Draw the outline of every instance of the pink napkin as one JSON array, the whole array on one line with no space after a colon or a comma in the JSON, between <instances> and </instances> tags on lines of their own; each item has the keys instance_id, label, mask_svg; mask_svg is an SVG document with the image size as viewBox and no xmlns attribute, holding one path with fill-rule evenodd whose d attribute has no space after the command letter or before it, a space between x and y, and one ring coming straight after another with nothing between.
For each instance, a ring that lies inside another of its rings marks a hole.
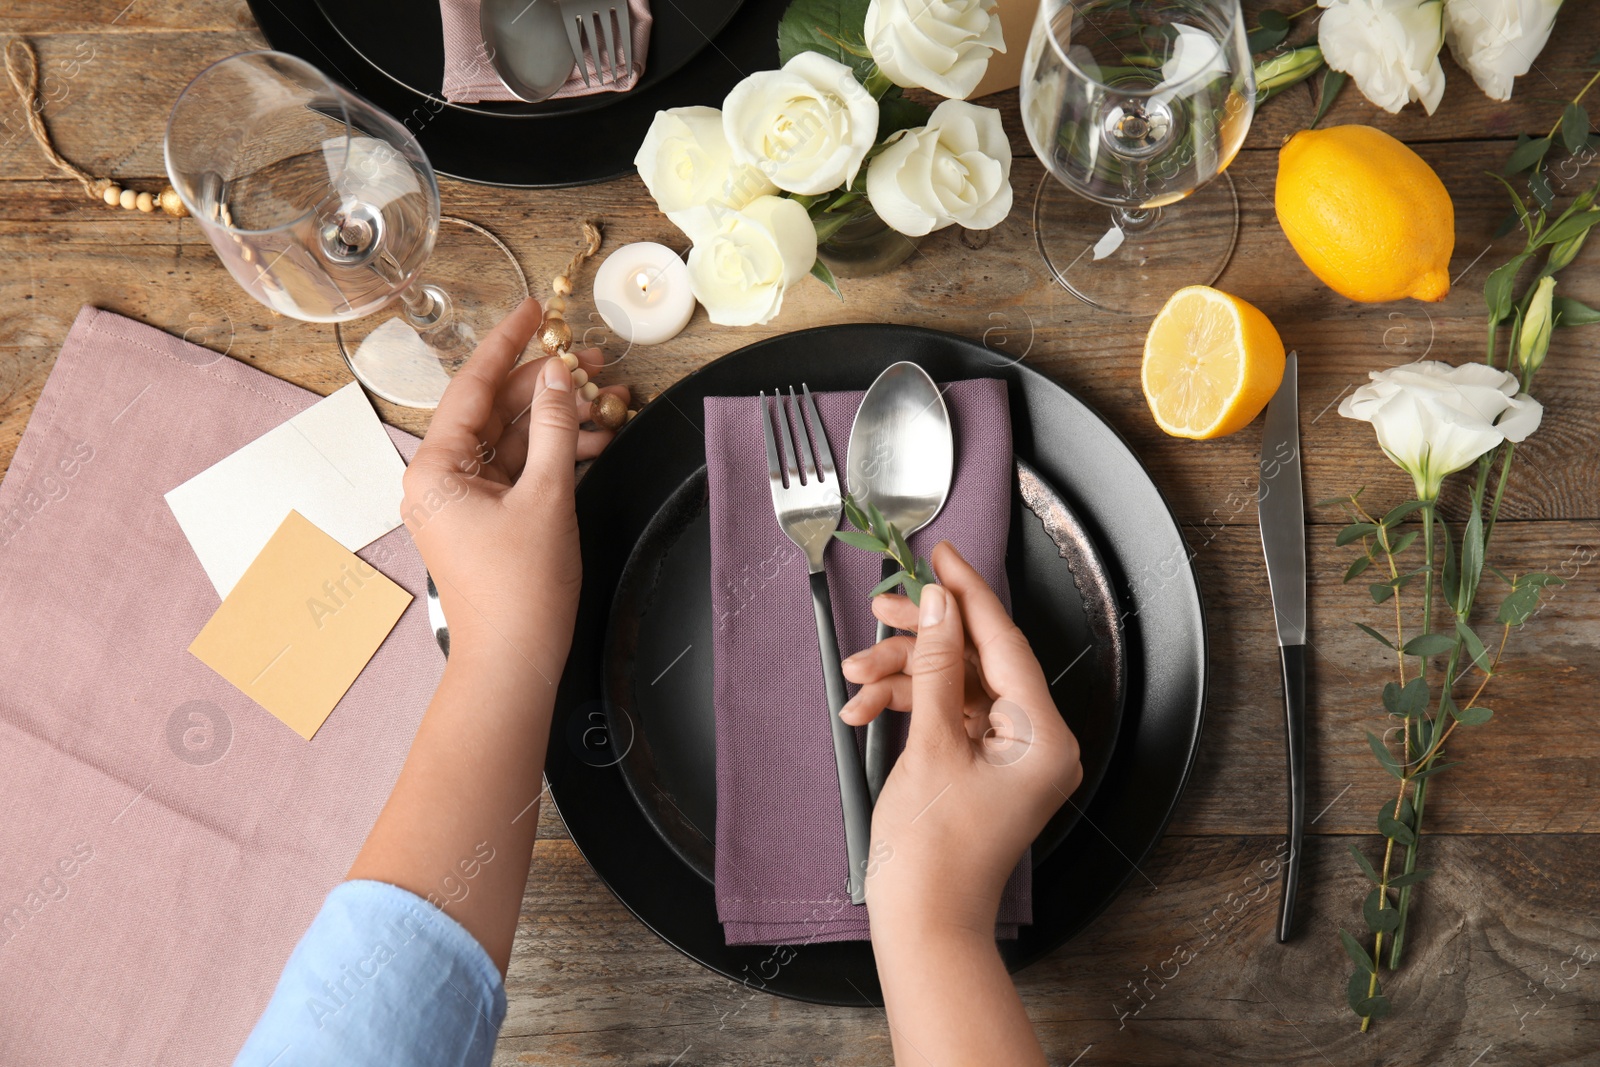
<instances>
[{"instance_id":1,"label":"pink napkin","mask_svg":"<svg viewBox=\"0 0 1600 1067\"><path fill-rule=\"evenodd\" d=\"M717 804L715 879L717 910L728 944L789 944L864 939L870 934L865 906L851 905L845 887L847 865L841 803L804 556L788 540L774 518L758 404L756 397L711 397L704 400L714 609L721 620L744 615L714 631ZM933 522L910 539L914 550L926 557L940 540L950 540L1009 604L1005 566L1014 473L1006 383L981 379L952 383L944 392L956 440L956 468L948 502ZM876 625L866 593L879 581L881 558L835 542L826 553L829 587L841 653L846 656L873 643ZM843 467L860 392L816 393L816 401L837 466ZM1031 864L1025 856L1003 893L997 935L1015 938L1018 924L1031 922ZM902 739L906 715L889 713Z\"/></svg>"},{"instance_id":2,"label":"pink napkin","mask_svg":"<svg viewBox=\"0 0 1600 1067\"><path fill-rule=\"evenodd\" d=\"M480 30L480 0L440 0L443 26L445 65L442 93L446 100L455 103L513 101L518 100L505 86L486 57L486 45ZM609 63L604 80L591 62L587 86L575 62L571 77L550 99L559 99L605 92L622 92L631 89L643 75L652 22L648 0L629 0L631 70L619 81L609 81ZM539 0L550 4L557 0Z\"/></svg>"},{"instance_id":3,"label":"pink napkin","mask_svg":"<svg viewBox=\"0 0 1600 1067\"><path fill-rule=\"evenodd\" d=\"M313 741L306 742L191 656L186 647L218 606L218 598L162 497L164 493L319 399L314 394L130 320L86 307L66 339L0 490L0 795L0 1002L10 1006L0 1030L0 1062L8 1065L229 1063L272 992L281 967L329 889L341 880L391 787L443 665L426 620L424 568L403 526L358 553L417 597ZM408 459L417 439L390 428L389 437Z\"/></svg>"}]
</instances>

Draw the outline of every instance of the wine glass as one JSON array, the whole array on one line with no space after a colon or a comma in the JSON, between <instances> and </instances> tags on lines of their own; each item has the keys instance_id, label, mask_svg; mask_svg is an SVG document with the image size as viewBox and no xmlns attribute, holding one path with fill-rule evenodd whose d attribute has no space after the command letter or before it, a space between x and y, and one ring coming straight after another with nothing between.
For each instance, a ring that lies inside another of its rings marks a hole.
<instances>
[{"instance_id":1,"label":"wine glass","mask_svg":"<svg viewBox=\"0 0 1600 1067\"><path fill-rule=\"evenodd\" d=\"M1256 105L1253 69L1239 0L1042 0L1023 61L1021 111L1032 148L1048 169L1036 195L1034 221L1039 249L1057 280L1080 299L1098 308L1140 315L1153 315L1178 287L1215 281L1231 256L1238 230L1238 200L1225 170L1244 141Z\"/></svg>"},{"instance_id":2,"label":"wine glass","mask_svg":"<svg viewBox=\"0 0 1600 1067\"><path fill-rule=\"evenodd\" d=\"M525 274L505 245L477 224L442 216L435 172L409 129L295 56L259 50L225 58L202 71L181 94L168 121L164 155L171 183L229 271L249 294L283 315L306 321L334 323L340 347L354 375L373 393L399 405L434 408L454 372L470 356L480 338L529 294Z\"/></svg>"}]
</instances>

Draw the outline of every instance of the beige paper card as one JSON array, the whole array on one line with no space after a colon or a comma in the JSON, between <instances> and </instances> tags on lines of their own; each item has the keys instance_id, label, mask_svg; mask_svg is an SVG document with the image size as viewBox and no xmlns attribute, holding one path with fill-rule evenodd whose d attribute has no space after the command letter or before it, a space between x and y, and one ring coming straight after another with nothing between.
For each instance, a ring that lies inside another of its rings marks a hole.
<instances>
[{"instance_id":1,"label":"beige paper card","mask_svg":"<svg viewBox=\"0 0 1600 1067\"><path fill-rule=\"evenodd\" d=\"M192 654L309 741L377 650L413 597L300 515L291 510L188 649Z\"/></svg>"}]
</instances>

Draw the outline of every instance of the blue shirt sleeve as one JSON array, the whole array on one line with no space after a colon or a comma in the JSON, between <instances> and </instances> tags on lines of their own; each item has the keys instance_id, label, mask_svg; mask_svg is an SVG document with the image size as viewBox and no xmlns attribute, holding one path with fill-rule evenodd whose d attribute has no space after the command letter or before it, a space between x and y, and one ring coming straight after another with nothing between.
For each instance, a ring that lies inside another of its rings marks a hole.
<instances>
[{"instance_id":1,"label":"blue shirt sleeve","mask_svg":"<svg viewBox=\"0 0 1600 1067\"><path fill-rule=\"evenodd\" d=\"M364 1067L477 1067L489 1064L507 1006L502 977L479 942L458 923L421 898L396 886L376 881L346 881L333 890L287 962L271 1001L235 1060L235 1067Z\"/></svg>"}]
</instances>

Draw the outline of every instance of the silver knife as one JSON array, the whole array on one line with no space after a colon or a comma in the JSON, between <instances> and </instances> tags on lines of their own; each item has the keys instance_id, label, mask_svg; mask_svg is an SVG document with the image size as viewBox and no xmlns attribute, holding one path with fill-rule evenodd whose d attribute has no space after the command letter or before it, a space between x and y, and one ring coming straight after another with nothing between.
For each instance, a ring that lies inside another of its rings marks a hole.
<instances>
[{"instance_id":1,"label":"silver knife","mask_svg":"<svg viewBox=\"0 0 1600 1067\"><path fill-rule=\"evenodd\" d=\"M1261 450L1258 495L1258 514L1280 650L1285 694L1289 806L1289 848L1283 875L1277 935L1280 942L1287 942L1291 935L1303 848L1305 817L1305 658L1307 590L1305 525L1298 424L1297 353L1288 353L1282 383L1266 410Z\"/></svg>"}]
</instances>

